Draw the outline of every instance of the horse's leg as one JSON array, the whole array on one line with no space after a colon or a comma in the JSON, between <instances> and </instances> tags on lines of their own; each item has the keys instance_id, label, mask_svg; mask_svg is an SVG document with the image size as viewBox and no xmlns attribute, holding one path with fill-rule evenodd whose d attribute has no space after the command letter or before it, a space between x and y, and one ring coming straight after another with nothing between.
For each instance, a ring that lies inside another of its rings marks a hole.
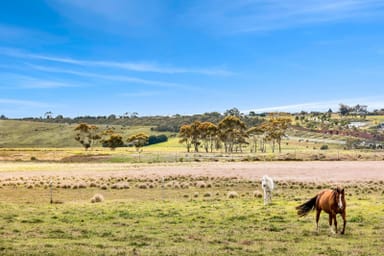
<instances>
[{"instance_id":1,"label":"horse's leg","mask_svg":"<svg viewBox=\"0 0 384 256\"><path fill-rule=\"evenodd\" d=\"M267 199L268 201L267 196L268 196L266 190L267 189L263 189L264 193L264 205L268 204L267 203Z\"/></svg>"},{"instance_id":2,"label":"horse's leg","mask_svg":"<svg viewBox=\"0 0 384 256\"><path fill-rule=\"evenodd\" d=\"M272 200L272 196L270 191L268 191L267 195L268 193L268 200L267 200L269 204Z\"/></svg>"},{"instance_id":3,"label":"horse's leg","mask_svg":"<svg viewBox=\"0 0 384 256\"><path fill-rule=\"evenodd\" d=\"M335 234L337 234L337 223L336 214L333 214L334 223L335 227Z\"/></svg>"},{"instance_id":4,"label":"horse's leg","mask_svg":"<svg viewBox=\"0 0 384 256\"><path fill-rule=\"evenodd\" d=\"M318 233L319 229L319 225L318 224L320 216L321 210L322 209L316 209L316 223L317 229L316 229Z\"/></svg>"},{"instance_id":5,"label":"horse's leg","mask_svg":"<svg viewBox=\"0 0 384 256\"><path fill-rule=\"evenodd\" d=\"M334 232L332 225L333 218L332 214L329 214L329 225L331 233L335 233Z\"/></svg>"},{"instance_id":6,"label":"horse's leg","mask_svg":"<svg viewBox=\"0 0 384 256\"><path fill-rule=\"evenodd\" d=\"M344 234L345 230L346 222L346 215L345 210L344 210L341 215L342 215L343 223L343 230L342 228L341 234Z\"/></svg>"}]
</instances>

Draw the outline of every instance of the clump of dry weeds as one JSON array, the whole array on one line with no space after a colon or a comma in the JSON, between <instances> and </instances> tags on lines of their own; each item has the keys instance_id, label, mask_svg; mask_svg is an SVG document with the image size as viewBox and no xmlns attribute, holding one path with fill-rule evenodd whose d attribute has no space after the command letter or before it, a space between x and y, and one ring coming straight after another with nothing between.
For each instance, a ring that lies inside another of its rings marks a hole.
<instances>
[{"instance_id":1,"label":"clump of dry weeds","mask_svg":"<svg viewBox=\"0 0 384 256\"><path fill-rule=\"evenodd\" d=\"M95 194L91 199L91 203L99 203L104 201L104 199L103 195L99 194Z\"/></svg>"}]
</instances>

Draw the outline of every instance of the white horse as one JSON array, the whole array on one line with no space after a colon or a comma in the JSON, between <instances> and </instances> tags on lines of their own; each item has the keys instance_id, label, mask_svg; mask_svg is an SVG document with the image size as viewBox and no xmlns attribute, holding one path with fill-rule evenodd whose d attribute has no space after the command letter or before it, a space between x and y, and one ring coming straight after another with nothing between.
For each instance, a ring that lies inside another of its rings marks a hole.
<instances>
[{"instance_id":1,"label":"white horse","mask_svg":"<svg viewBox=\"0 0 384 256\"><path fill-rule=\"evenodd\" d=\"M262 178L261 183L264 194L264 205L268 204L272 199L272 192L274 188L274 184L273 179L266 175L265 174Z\"/></svg>"}]
</instances>

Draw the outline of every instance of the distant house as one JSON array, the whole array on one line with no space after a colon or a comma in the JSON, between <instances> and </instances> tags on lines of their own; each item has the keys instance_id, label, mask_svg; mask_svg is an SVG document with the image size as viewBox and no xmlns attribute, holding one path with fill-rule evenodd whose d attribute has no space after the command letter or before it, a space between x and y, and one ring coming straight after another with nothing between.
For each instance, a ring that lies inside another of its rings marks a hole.
<instances>
[{"instance_id":1,"label":"distant house","mask_svg":"<svg viewBox=\"0 0 384 256\"><path fill-rule=\"evenodd\" d=\"M351 128L355 127L358 128L362 127L370 123L366 122L350 122L352 123L348 124L348 127Z\"/></svg>"}]
</instances>

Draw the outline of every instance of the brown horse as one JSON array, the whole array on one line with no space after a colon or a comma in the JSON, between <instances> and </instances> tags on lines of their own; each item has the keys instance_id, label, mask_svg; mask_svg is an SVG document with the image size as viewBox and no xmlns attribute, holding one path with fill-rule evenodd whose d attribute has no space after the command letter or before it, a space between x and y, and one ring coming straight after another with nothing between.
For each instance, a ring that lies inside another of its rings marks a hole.
<instances>
[{"instance_id":1,"label":"brown horse","mask_svg":"<svg viewBox=\"0 0 384 256\"><path fill-rule=\"evenodd\" d=\"M316 209L316 217L317 231L318 229L318 225L320 214L322 210L329 214L329 225L332 230L332 220L335 226L335 231L337 234L337 224L336 215L341 214L343 221L343 228L340 234L344 234L345 230L346 222L346 204L344 194L344 188L338 187L337 188L324 190L318 193L317 195L306 202L296 207L298 215L301 217L306 215L312 210Z\"/></svg>"}]
</instances>

